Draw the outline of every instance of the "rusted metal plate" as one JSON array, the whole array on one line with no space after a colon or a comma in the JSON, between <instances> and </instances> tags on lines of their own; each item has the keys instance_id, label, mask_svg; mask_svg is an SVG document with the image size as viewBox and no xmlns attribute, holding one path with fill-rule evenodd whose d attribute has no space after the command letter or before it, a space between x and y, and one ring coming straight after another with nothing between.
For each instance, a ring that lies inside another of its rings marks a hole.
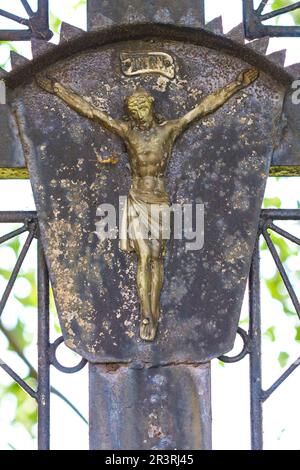
<instances>
[{"instance_id":1,"label":"rusted metal plate","mask_svg":"<svg viewBox=\"0 0 300 470\"><path fill-rule=\"evenodd\" d=\"M127 366L90 364L89 388L90 398L90 450L97 450L198 450L211 450L211 401L210 364L204 364L198 367L186 365L144 368L128 368Z\"/></svg>"},{"instance_id":2,"label":"rusted metal plate","mask_svg":"<svg viewBox=\"0 0 300 470\"><path fill-rule=\"evenodd\" d=\"M237 95L214 114L194 125L180 137L174 148L167 175L167 189L173 203L203 203L205 207L205 244L200 251L186 251L183 240L169 241L165 263L165 279L161 298L162 318L156 340L150 344L139 339L139 304L136 289L136 257L120 252L117 239L101 245L95 233L97 208L102 202L118 206L119 195L126 196L130 186L127 156L122 142L99 126L77 115L57 98L40 90L33 80L15 92L14 106L17 112L36 202L53 288L65 339L68 345L92 362L136 362L162 364L187 362L200 363L225 353L232 348L236 331L258 225L258 219L272 154L277 144L278 124L285 87L263 73L257 82ZM169 119L176 118L195 106L202 97L230 82L238 73L249 66L242 60L208 48L178 41L153 40L122 42L81 53L51 66L48 73L107 111L114 117L123 117L123 99L140 85L154 94L158 114ZM120 56L123 51L162 51L172 56L176 64L176 77L172 80L153 73L128 77L122 74ZM101 165L96 157L104 159L111 155L118 155L119 163L115 165Z\"/></svg>"}]
</instances>

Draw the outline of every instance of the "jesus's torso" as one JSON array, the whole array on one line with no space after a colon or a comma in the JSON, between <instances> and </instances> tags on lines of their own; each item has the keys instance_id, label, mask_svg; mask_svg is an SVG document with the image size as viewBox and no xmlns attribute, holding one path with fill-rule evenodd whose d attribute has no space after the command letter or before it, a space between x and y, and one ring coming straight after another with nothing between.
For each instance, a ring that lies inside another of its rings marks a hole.
<instances>
[{"instance_id":1,"label":"jesus's torso","mask_svg":"<svg viewBox=\"0 0 300 470\"><path fill-rule=\"evenodd\" d=\"M156 124L148 130L142 130L138 128L128 129L125 141L128 153L132 176L132 189L139 195L147 199L147 202L167 202L168 198L165 187L164 176L169 159L171 156L174 139L173 134L174 134L172 126L168 122L160 125Z\"/></svg>"}]
</instances>

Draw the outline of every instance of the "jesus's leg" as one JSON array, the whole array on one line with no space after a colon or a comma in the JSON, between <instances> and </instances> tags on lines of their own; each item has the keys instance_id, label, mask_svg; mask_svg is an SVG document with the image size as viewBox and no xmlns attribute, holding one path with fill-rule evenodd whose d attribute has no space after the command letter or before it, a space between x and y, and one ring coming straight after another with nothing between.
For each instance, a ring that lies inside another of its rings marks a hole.
<instances>
[{"instance_id":1,"label":"jesus's leg","mask_svg":"<svg viewBox=\"0 0 300 470\"><path fill-rule=\"evenodd\" d=\"M157 323L159 319L160 315L160 297L163 281L164 268L163 265L163 242L160 240L152 240L151 252L152 262L152 271L151 294L151 309L154 321Z\"/></svg>"},{"instance_id":2,"label":"jesus's leg","mask_svg":"<svg viewBox=\"0 0 300 470\"><path fill-rule=\"evenodd\" d=\"M151 250L148 240L136 240L137 247L136 251L138 256L137 279L137 285L141 306L141 317L140 334L141 338L147 341L151 341L155 338L156 329L153 320L151 309L151 304L150 300L151 292Z\"/></svg>"}]
</instances>

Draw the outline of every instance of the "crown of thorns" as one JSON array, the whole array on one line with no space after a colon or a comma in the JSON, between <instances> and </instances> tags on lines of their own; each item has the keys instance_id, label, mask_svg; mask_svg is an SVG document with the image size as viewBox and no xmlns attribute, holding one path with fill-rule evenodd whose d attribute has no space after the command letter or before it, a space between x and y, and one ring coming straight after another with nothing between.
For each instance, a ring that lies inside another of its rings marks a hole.
<instances>
[{"instance_id":1,"label":"crown of thorns","mask_svg":"<svg viewBox=\"0 0 300 470\"><path fill-rule=\"evenodd\" d=\"M129 96L125 99L125 104L126 102L127 106L131 106L138 103L139 104L140 104L146 101L147 102L153 103L154 99L152 95L148 92L145 90L138 90Z\"/></svg>"}]
</instances>

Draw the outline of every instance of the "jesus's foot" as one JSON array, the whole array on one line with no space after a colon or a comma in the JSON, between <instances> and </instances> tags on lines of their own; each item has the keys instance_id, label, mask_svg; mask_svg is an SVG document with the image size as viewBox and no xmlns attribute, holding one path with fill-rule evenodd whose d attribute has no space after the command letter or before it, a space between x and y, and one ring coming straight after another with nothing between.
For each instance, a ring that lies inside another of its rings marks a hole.
<instances>
[{"instance_id":1,"label":"jesus's foot","mask_svg":"<svg viewBox=\"0 0 300 470\"><path fill-rule=\"evenodd\" d=\"M141 321L140 328L140 338L146 341L152 341L155 339L157 328L157 322L150 316L148 317L143 317Z\"/></svg>"}]
</instances>

